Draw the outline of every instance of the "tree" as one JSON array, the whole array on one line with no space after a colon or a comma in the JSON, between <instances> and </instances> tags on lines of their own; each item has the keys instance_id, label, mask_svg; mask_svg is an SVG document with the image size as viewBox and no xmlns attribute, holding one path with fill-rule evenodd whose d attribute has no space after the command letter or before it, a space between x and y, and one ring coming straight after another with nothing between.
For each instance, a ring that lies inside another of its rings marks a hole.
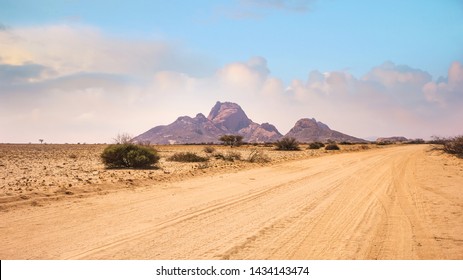
<instances>
[{"instance_id":1,"label":"tree","mask_svg":"<svg viewBox=\"0 0 463 280\"><path fill-rule=\"evenodd\" d=\"M243 136L239 135L223 135L218 139L225 145L230 145L230 147L236 146L240 146L242 144Z\"/></svg>"},{"instance_id":2,"label":"tree","mask_svg":"<svg viewBox=\"0 0 463 280\"><path fill-rule=\"evenodd\" d=\"M39 139L39 142L42 144L44 140L45 139Z\"/></svg>"},{"instance_id":3,"label":"tree","mask_svg":"<svg viewBox=\"0 0 463 280\"><path fill-rule=\"evenodd\" d=\"M132 138L133 138L130 134L126 133L120 133L114 138L113 139L113 140L115 144L127 144L132 143Z\"/></svg>"}]
</instances>

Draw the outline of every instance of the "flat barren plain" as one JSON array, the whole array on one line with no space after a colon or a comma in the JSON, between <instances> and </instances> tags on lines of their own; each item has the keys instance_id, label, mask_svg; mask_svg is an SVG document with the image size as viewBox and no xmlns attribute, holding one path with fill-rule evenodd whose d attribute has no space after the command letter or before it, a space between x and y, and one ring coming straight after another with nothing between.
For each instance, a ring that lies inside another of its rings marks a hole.
<instances>
[{"instance_id":1,"label":"flat barren plain","mask_svg":"<svg viewBox=\"0 0 463 280\"><path fill-rule=\"evenodd\" d=\"M216 146L218 153L238 152L242 158L233 162L212 158L207 163L182 163L166 161L167 157L179 151L192 151L207 157L202 146L157 146L161 159L156 168L140 170L105 169L98 157L106 145L24 145L2 144L0 150L0 259L463 259L463 160L442 153L429 145L395 145L380 147L373 145L341 145L341 151L309 150L286 152L263 146L246 146L235 148ZM272 160L266 163L253 163L246 161L255 150L263 152Z\"/></svg>"}]
</instances>

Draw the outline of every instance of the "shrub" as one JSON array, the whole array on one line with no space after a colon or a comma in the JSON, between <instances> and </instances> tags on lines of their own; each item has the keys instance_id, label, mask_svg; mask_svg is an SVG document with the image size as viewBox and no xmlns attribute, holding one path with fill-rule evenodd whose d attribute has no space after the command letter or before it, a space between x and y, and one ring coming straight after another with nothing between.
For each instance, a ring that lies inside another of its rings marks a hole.
<instances>
[{"instance_id":1,"label":"shrub","mask_svg":"<svg viewBox=\"0 0 463 280\"><path fill-rule=\"evenodd\" d=\"M237 152L228 151L225 155L222 153L216 153L213 155L216 159L220 160L219 159L227 161L231 161L232 162L236 160L241 160L241 154Z\"/></svg>"},{"instance_id":2,"label":"shrub","mask_svg":"<svg viewBox=\"0 0 463 280\"><path fill-rule=\"evenodd\" d=\"M181 153L176 153L167 159L170 161L183 162L204 162L208 161L208 158L199 156L197 154L190 152L179 152Z\"/></svg>"},{"instance_id":3,"label":"shrub","mask_svg":"<svg viewBox=\"0 0 463 280\"><path fill-rule=\"evenodd\" d=\"M107 168L145 168L149 166L158 162L160 157L157 155L157 151L151 148L143 146L127 143L123 144L116 144L110 145L104 149L101 155L101 159Z\"/></svg>"},{"instance_id":4,"label":"shrub","mask_svg":"<svg viewBox=\"0 0 463 280\"><path fill-rule=\"evenodd\" d=\"M422 139L419 139L419 138L417 139L410 140L406 142L404 143L406 144L423 144L427 143Z\"/></svg>"},{"instance_id":5,"label":"shrub","mask_svg":"<svg viewBox=\"0 0 463 280\"><path fill-rule=\"evenodd\" d=\"M241 154L238 152L230 151L225 155L225 159L229 161L240 160L241 160Z\"/></svg>"},{"instance_id":6,"label":"shrub","mask_svg":"<svg viewBox=\"0 0 463 280\"><path fill-rule=\"evenodd\" d=\"M214 147L210 146L205 146L203 150L204 152L210 154L214 152L215 152L216 149Z\"/></svg>"},{"instance_id":7,"label":"shrub","mask_svg":"<svg viewBox=\"0 0 463 280\"><path fill-rule=\"evenodd\" d=\"M328 144L327 146L326 144L325 150L340 150L339 146L336 144Z\"/></svg>"},{"instance_id":8,"label":"shrub","mask_svg":"<svg viewBox=\"0 0 463 280\"><path fill-rule=\"evenodd\" d=\"M451 138L446 141L445 141L443 149L445 153L453 154L459 157L463 157L463 136L456 136L458 137Z\"/></svg>"},{"instance_id":9,"label":"shrub","mask_svg":"<svg viewBox=\"0 0 463 280\"><path fill-rule=\"evenodd\" d=\"M310 143L308 147L308 149L317 149L321 148L325 146L323 143L319 142L312 142L314 143Z\"/></svg>"},{"instance_id":10,"label":"shrub","mask_svg":"<svg viewBox=\"0 0 463 280\"><path fill-rule=\"evenodd\" d=\"M265 163L270 161L270 157L268 156L263 152L255 149L250 154L248 158L248 161L252 163Z\"/></svg>"},{"instance_id":11,"label":"shrub","mask_svg":"<svg viewBox=\"0 0 463 280\"><path fill-rule=\"evenodd\" d=\"M280 140L276 142L276 149L279 150L283 150L287 151L292 150L290 151L300 150L299 144L296 140L295 138L289 137L285 137Z\"/></svg>"}]
</instances>

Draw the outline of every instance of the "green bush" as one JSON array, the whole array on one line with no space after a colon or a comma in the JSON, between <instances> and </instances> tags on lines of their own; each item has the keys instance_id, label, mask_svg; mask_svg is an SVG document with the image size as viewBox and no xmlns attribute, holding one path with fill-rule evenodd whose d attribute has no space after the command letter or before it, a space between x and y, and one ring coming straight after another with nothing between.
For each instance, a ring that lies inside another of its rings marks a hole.
<instances>
[{"instance_id":1,"label":"green bush","mask_svg":"<svg viewBox=\"0 0 463 280\"><path fill-rule=\"evenodd\" d=\"M101 159L107 168L145 168L149 166L158 162L160 158L157 153L157 151L149 147L143 146L127 143L123 144L116 144L110 145L104 149L101 155Z\"/></svg>"},{"instance_id":2,"label":"green bush","mask_svg":"<svg viewBox=\"0 0 463 280\"><path fill-rule=\"evenodd\" d=\"M310 143L308 147L308 149L319 149L325 146L323 143L319 142L312 142L314 143Z\"/></svg>"},{"instance_id":3,"label":"green bush","mask_svg":"<svg viewBox=\"0 0 463 280\"><path fill-rule=\"evenodd\" d=\"M336 144L328 144L325 148L325 150L340 150L339 146Z\"/></svg>"},{"instance_id":4,"label":"green bush","mask_svg":"<svg viewBox=\"0 0 463 280\"><path fill-rule=\"evenodd\" d=\"M179 152L181 153L176 153L167 159L170 161L183 162L204 162L208 161L208 158L206 157L198 156L197 154L190 152Z\"/></svg>"},{"instance_id":5,"label":"green bush","mask_svg":"<svg viewBox=\"0 0 463 280\"><path fill-rule=\"evenodd\" d=\"M276 144L276 148L277 150L294 151L300 150L299 144L295 138L289 137L285 137L275 143Z\"/></svg>"}]
</instances>

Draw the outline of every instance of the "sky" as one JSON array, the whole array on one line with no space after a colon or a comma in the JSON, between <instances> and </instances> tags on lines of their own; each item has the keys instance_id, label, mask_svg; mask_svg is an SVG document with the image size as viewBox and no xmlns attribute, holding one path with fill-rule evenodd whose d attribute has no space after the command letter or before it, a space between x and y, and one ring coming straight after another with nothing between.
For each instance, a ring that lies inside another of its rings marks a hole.
<instances>
[{"instance_id":1,"label":"sky","mask_svg":"<svg viewBox=\"0 0 463 280\"><path fill-rule=\"evenodd\" d=\"M272 123L285 135L300 118L314 118L341 132L358 137L371 139L387 136L399 136L428 139L432 136L448 137L463 134L463 1L459 0L401 0L270 0L172 1L18 0L0 0L0 143L35 143L42 139L49 143L109 143L120 132L136 136L155 126L169 124L182 115L207 114L218 100L238 103L253 121Z\"/></svg>"}]
</instances>

